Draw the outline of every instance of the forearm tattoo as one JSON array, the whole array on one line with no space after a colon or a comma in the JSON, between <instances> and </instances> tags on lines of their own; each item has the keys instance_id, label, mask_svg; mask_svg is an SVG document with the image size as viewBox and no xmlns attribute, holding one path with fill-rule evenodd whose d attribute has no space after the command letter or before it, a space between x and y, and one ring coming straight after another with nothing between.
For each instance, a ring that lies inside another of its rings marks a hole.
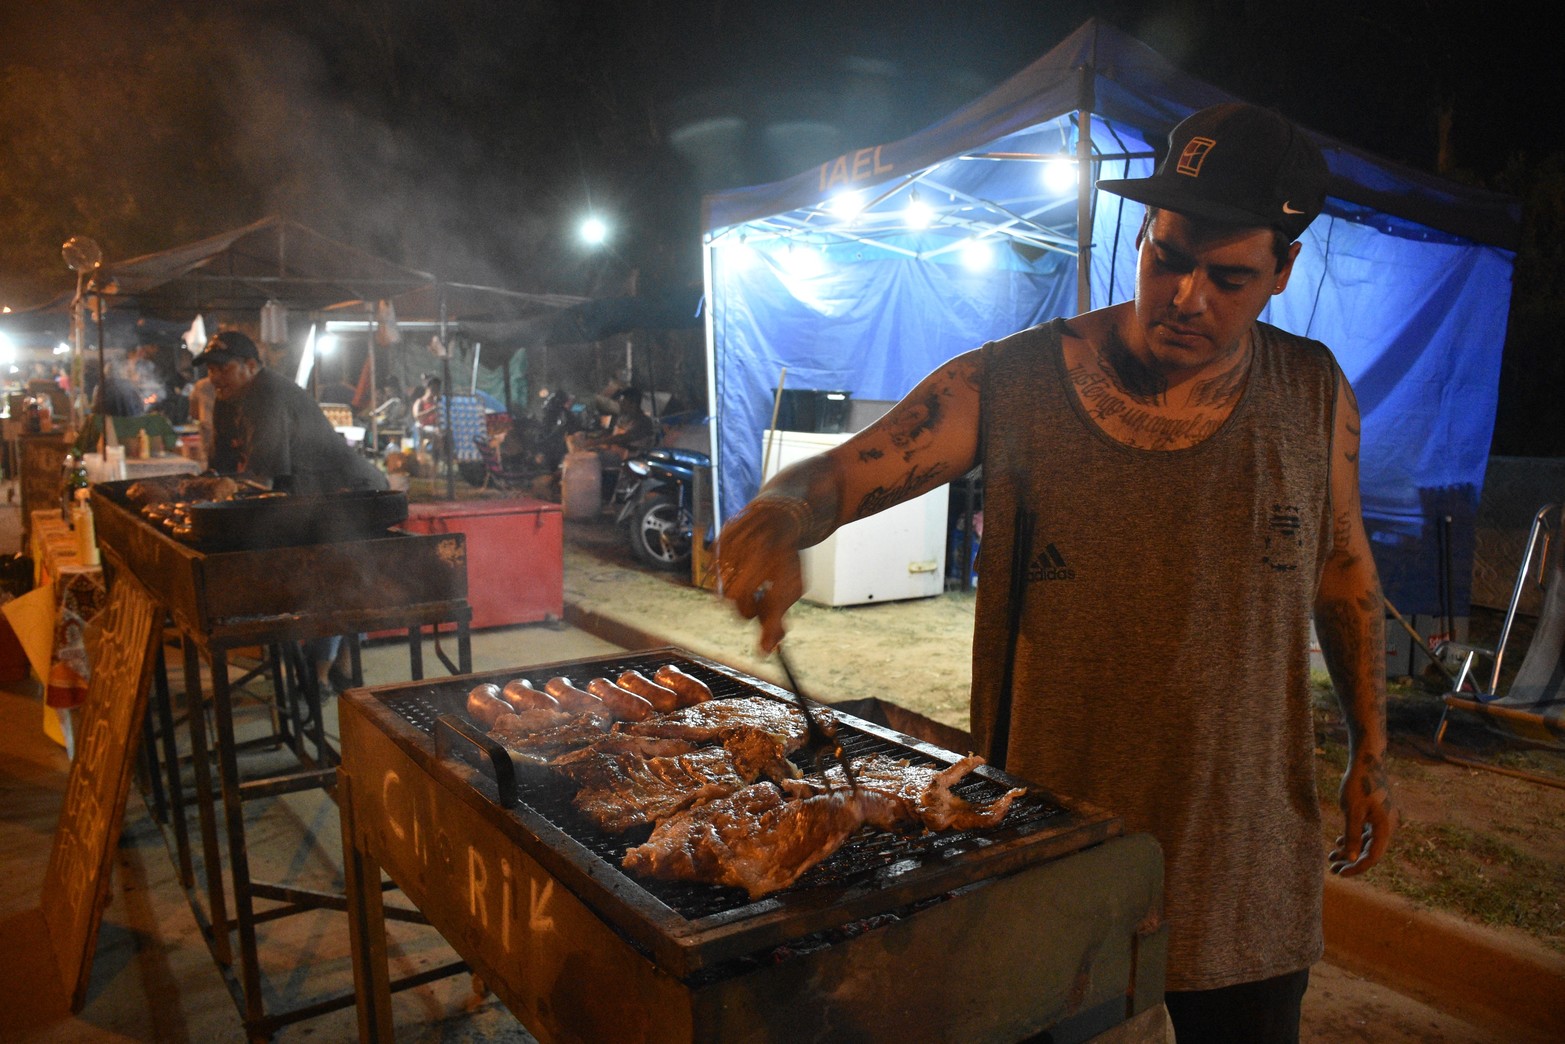
<instances>
[{"instance_id":1,"label":"forearm tattoo","mask_svg":"<svg viewBox=\"0 0 1565 1044\"><path fill-rule=\"evenodd\" d=\"M1350 540L1352 529L1353 517L1349 512L1341 511L1335 515L1332 530L1332 549L1335 553L1346 556L1339 568L1356 564L1358 560L1357 553L1351 549Z\"/></svg>"},{"instance_id":2,"label":"forearm tattoo","mask_svg":"<svg viewBox=\"0 0 1565 1044\"><path fill-rule=\"evenodd\" d=\"M1384 721L1386 703L1379 649L1383 644L1379 599L1375 591L1368 591L1353 600L1338 600L1321 605L1316 614L1316 625L1323 655L1342 704L1351 741L1355 741L1370 724Z\"/></svg>"},{"instance_id":3,"label":"forearm tattoo","mask_svg":"<svg viewBox=\"0 0 1565 1044\"><path fill-rule=\"evenodd\" d=\"M933 487L944 480L943 475L948 470L945 465L937 463L925 469L912 468L900 483L890 487L877 487L864 495L853 517L863 518L908 499Z\"/></svg>"}]
</instances>

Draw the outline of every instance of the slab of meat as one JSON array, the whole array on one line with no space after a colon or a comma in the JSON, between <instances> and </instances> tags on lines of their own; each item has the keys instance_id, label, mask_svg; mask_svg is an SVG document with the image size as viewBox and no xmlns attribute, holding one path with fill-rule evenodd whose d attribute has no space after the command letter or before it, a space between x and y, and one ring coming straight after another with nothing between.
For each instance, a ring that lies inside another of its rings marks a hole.
<instances>
[{"instance_id":1,"label":"slab of meat","mask_svg":"<svg viewBox=\"0 0 1565 1044\"><path fill-rule=\"evenodd\" d=\"M1027 792L1023 788L1012 789L985 805L976 805L953 793L952 788L977 767L985 763L982 757L971 755L944 769L937 765L913 764L881 753L853 761L853 768L859 788L874 791L898 802L903 809L902 819L920 823L929 830L990 828L1002 820L1015 800ZM848 786L839 766L833 766L824 774L785 784L785 789L799 797Z\"/></svg>"},{"instance_id":2,"label":"slab of meat","mask_svg":"<svg viewBox=\"0 0 1565 1044\"><path fill-rule=\"evenodd\" d=\"M624 722L616 726L616 731L639 735L675 737L699 741L719 741L739 730L759 731L775 738L787 754L803 745L807 726L802 713L795 707L782 701L760 696L705 701L639 722ZM820 713L824 725L829 725L829 711Z\"/></svg>"},{"instance_id":3,"label":"slab of meat","mask_svg":"<svg viewBox=\"0 0 1565 1044\"><path fill-rule=\"evenodd\" d=\"M696 805L659 823L645 843L628 850L621 865L631 872L650 877L720 884L744 889L753 900L789 886L812 867L832 854L866 823L890 829L903 813L899 801L872 790L837 790L802 798L788 798L772 783L756 783L728 796Z\"/></svg>"},{"instance_id":4,"label":"slab of meat","mask_svg":"<svg viewBox=\"0 0 1565 1044\"><path fill-rule=\"evenodd\" d=\"M764 776L774 779L792 778L800 774L786 756L804 745L807 729L803 714L791 704L761 696L705 701L639 722L627 722L616 725L615 731L636 735L680 738L698 742L719 742L729 749L744 776L750 780ZM827 711L820 714L829 726L832 722Z\"/></svg>"},{"instance_id":5,"label":"slab of meat","mask_svg":"<svg viewBox=\"0 0 1565 1044\"><path fill-rule=\"evenodd\" d=\"M730 754L719 745L670 756L647 757L638 752L616 752L588 749L554 761L550 767L579 785L572 804L605 832L617 833L661 821L690 806L731 795L748 783L736 772Z\"/></svg>"},{"instance_id":6,"label":"slab of meat","mask_svg":"<svg viewBox=\"0 0 1565 1044\"><path fill-rule=\"evenodd\" d=\"M612 723L608 715L593 713L573 714L549 711L530 711L519 714L500 715L488 735L524 760L542 765L563 752L586 746L604 735Z\"/></svg>"}]
</instances>

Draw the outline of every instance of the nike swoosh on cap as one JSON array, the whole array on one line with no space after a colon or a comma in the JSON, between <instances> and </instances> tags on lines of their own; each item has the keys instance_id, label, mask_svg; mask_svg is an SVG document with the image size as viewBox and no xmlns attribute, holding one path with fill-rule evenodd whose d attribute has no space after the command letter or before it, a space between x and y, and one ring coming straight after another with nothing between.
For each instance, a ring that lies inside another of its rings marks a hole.
<instances>
[{"instance_id":1,"label":"nike swoosh on cap","mask_svg":"<svg viewBox=\"0 0 1565 1044\"><path fill-rule=\"evenodd\" d=\"M1292 208L1289 202L1284 202L1282 205L1282 209L1283 213L1293 215L1302 215L1305 211L1293 208Z\"/></svg>"}]
</instances>

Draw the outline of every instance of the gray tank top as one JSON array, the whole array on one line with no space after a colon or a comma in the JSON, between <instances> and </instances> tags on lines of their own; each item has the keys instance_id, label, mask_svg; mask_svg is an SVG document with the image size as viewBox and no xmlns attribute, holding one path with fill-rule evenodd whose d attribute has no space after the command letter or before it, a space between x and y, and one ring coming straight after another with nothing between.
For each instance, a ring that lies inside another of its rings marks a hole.
<instances>
[{"instance_id":1,"label":"gray tank top","mask_svg":"<svg viewBox=\"0 0 1565 1044\"><path fill-rule=\"evenodd\" d=\"M1171 451L1140 450L1115 442L1089 419L1069 383L1059 342L1064 321L1058 320L983 346L984 518L973 664L972 727L980 752L991 754L1011 617L1008 586L1019 505L1035 514L1015 647L1007 769L1120 816L1127 830L1153 833L1164 849L1169 990L1209 989L1303 969L1321 956L1322 837L1315 785L1308 634L1318 576L1331 539L1328 475L1338 368L1326 346L1257 323L1254 358L1242 397L1223 427L1196 447Z\"/></svg>"}]
</instances>

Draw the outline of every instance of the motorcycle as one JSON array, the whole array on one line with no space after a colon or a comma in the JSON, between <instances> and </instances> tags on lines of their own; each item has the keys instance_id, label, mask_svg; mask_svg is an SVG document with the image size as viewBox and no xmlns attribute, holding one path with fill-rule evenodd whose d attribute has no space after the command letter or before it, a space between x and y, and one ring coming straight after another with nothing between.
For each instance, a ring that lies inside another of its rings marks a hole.
<instances>
[{"instance_id":1,"label":"motorcycle","mask_svg":"<svg viewBox=\"0 0 1565 1044\"><path fill-rule=\"evenodd\" d=\"M710 468L710 456L701 452L671 448L654 448L625 460L612 498L618 506L615 518L617 524L625 526L631 552L637 560L651 567L668 570L687 568L691 558L694 538L694 479L696 468Z\"/></svg>"}]
</instances>

